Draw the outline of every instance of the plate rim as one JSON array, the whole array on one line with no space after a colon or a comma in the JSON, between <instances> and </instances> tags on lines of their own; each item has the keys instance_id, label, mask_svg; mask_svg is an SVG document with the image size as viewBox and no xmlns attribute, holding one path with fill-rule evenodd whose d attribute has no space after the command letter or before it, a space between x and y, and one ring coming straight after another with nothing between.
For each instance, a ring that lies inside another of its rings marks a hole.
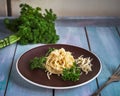
<instances>
[{"instance_id":1,"label":"plate rim","mask_svg":"<svg viewBox=\"0 0 120 96\"><path fill-rule=\"evenodd\" d=\"M18 74L26 81L31 84L35 85L39 87L51 89L69 89L79 87L85 85L89 83L98 77L101 72L102 68L102 64L100 58L94 53L88 50L81 47L68 44L48 44L46 45L42 45L35 47L32 48L26 51L19 56L16 62L16 69ZM57 87L49 86L41 84L39 84L28 79L24 76L22 74L19 70L18 66L18 62L22 56L23 55L29 51L39 47L45 46L49 46L48 45L52 46L53 45L60 45L67 46L76 47L84 50L89 52L93 55L96 56L100 63L100 67L98 72L94 77L87 81L80 84L74 85L63 87Z\"/></svg>"}]
</instances>

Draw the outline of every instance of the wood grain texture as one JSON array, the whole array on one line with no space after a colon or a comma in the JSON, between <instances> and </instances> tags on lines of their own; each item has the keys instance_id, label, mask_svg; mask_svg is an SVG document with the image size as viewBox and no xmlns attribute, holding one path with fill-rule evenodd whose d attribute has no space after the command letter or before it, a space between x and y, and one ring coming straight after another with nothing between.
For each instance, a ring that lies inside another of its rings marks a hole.
<instances>
[{"instance_id":1,"label":"wood grain texture","mask_svg":"<svg viewBox=\"0 0 120 96\"><path fill-rule=\"evenodd\" d=\"M60 38L61 38L58 43L71 44L75 46L78 46L86 49L89 50L88 47L86 36L84 29L84 27L80 27L79 24L76 28L75 25L70 26L74 23L72 23L70 24L69 22L69 27L67 23L67 26L64 26L64 22L62 23L63 25L61 28L60 26L58 27L57 28L58 33L60 34ZM65 90L55 90L55 96L90 96L92 92L93 93L97 87L96 81L94 80L95 81L91 82L88 84L77 88ZM83 91L86 90L88 91Z\"/></svg>"},{"instance_id":2,"label":"wood grain texture","mask_svg":"<svg viewBox=\"0 0 120 96\"><path fill-rule=\"evenodd\" d=\"M15 48L16 44L14 44L12 45L7 47L3 49L0 49L0 96L4 96L4 93L6 89L7 83L9 78L9 74L11 69L10 69L12 65L12 61L14 56Z\"/></svg>"},{"instance_id":3,"label":"wood grain texture","mask_svg":"<svg viewBox=\"0 0 120 96\"><path fill-rule=\"evenodd\" d=\"M28 50L34 47L43 45L45 44L31 44L23 46L18 44L19 45L14 44L2 49L0 49L0 96L89 96L97 89L97 79L98 81L99 87L103 84L114 71L120 63L120 26L114 26L116 27L108 26L95 25L97 21L92 22L88 20L83 21L75 19L71 20L66 20L61 19L63 20L58 20L56 23L56 28L57 32L60 36L60 41L59 39L58 44L68 44L81 47L86 49L89 50L88 44L86 36L85 29L85 24L95 24L91 26L87 26L86 29L91 50L94 53L99 57L102 63L103 68L101 73L96 80L94 80L91 82L83 86L77 88L64 90L52 90L39 87L30 84L21 78L18 74L15 67L17 59L18 59L20 55L21 55ZM116 82L109 85L101 92L101 96L120 96L120 82ZM0 23L0 39L10 35L10 34L13 33L6 29L3 23L3 21L1 18ZM81 26L82 23L84 26Z\"/></svg>"},{"instance_id":4,"label":"wood grain texture","mask_svg":"<svg viewBox=\"0 0 120 96\"><path fill-rule=\"evenodd\" d=\"M100 59L102 63L103 68L101 73L99 77L98 78L99 87L100 86L107 80L109 76L111 76L114 71L120 63L120 38L117 31L116 32L116 28L112 27L87 27L87 30L89 38L90 44L92 51L93 52L98 56L99 56ZM119 88L120 82L116 83L113 83L108 86L101 92L102 95L101 96L118 96L120 95L119 91L120 93L120 86Z\"/></svg>"},{"instance_id":5,"label":"wood grain texture","mask_svg":"<svg viewBox=\"0 0 120 96\"><path fill-rule=\"evenodd\" d=\"M58 17L56 22L60 22L58 24L58 26L73 26L71 27L76 26L76 27L79 26L77 27L81 26L84 27L82 26L86 27L84 26L120 26L120 18L114 17L98 17L100 16L92 17L81 17L77 16L79 17ZM64 23L65 24L62 23L63 21Z\"/></svg>"},{"instance_id":6,"label":"wood grain texture","mask_svg":"<svg viewBox=\"0 0 120 96\"><path fill-rule=\"evenodd\" d=\"M9 78L9 74L11 69L12 63L14 56L16 44L12 44L14 45L11 45L2 49L0 49L0 96L4 96L4 94L6 90L7 83ZM10 35L12 33L6 29L4 25L3 20L0 20L0 39L4 38L5 37Z\"/></svg>"},{"instance_id":7,"label":"wood grain texture","mask_svg":"<svg viewBox=\"0 0 120 96\"><path fill-rule=\"evenodd\" d=\"M26 46L18 45L17 48L16 53L13 66L12 69L12 70L8 86L6 94L6 96L52 96L52 90L46 89L32 85L21 78L18 74L16 70L16 64L17 60L23 53L32 48L38 46L42 45L40 44L37 44L33 45L24 45Z\"/></svg>"},{"instance_id":8,"label":"wood grain texture","mask_svg":"<svg viewBox=\"0 0 120 96\"><path fill-rule=\"evenodd\" d=\"M64 26L65 27L58 27L56 28L58 35L59 33L60 39L58 42L58 43L67 44L78 46L80 46L85 48L89 47L87 45L85 34L84 31L84 27L70 27L72 26L68 27Z\"/></svg>"}]
</instances>

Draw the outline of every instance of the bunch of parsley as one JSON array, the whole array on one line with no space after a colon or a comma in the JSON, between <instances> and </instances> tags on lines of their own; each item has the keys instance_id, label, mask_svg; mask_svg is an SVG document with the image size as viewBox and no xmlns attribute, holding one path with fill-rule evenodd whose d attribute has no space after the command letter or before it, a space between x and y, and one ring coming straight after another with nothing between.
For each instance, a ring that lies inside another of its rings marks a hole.
<instances>
[{"instance_id":1,"label":"bunch of parsley","mask_svg":"<svg viewBox=\"0 0 120 96\"><path fill-rule=\"evenodd\" d=\"M57 17L56 14L53 13L52 9L47 10L46 8L44 13L43 14L41 8L38 7L34 8L27 4L20 4L21 12L20 10L20 15L19 17L14 19L10 19L6 18L4 21L5 24L7 28L11 30L11 31L15 33L10 36L6 38L8 39L5 38L4 40L0 40L0 48L4 47L10 44L14 43L18 41L20 44L37 43L44 43L46 44L51 43L55 43L59 40L59 36L56 34L55 25L55 21Z\"/></svg>"}]
</instances>

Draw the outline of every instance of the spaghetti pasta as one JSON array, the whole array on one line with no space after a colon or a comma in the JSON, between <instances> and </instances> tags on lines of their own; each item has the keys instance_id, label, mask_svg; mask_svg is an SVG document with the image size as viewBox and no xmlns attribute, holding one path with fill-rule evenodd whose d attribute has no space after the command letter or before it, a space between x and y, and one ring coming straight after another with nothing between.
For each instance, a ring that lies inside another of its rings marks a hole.
<instances>
[{"instance_id":1,"label":"spaghetti pasta","mask_svg":"<svg viewBox=\"0 0 120 96\"><path fill-rule=\"evenodd\" d=\"M92 64L91 63L92 59L89 58L91 57L86 58L82 57L84 56L82 55L76 59L76 63L78 64L78 66L82 69L83 73L84 71L87 75L89 71L92 71L92 67L91 69Z\"/></svg>"},{"instance_id":2,"label":"spaghetti pasta","mask_svg":"<svg viewBox=\"0 0 120 96\"><path fill-rule=\"evenodd\" d=\"M45 58L47 58L46 62L45 67L48 73L47 74L48 78L50 79L49 75L53 74L57 74L58 75L62 74L64 68L71 68L73 66L73 62L75 62L75 60L71 53L72 52L67 51L66 52L64 48L60 48L62 49L56 49L50 53L48 57Z\"/></svg>"},{"instance_id":3,"label":"spaghetti pasta","mask_svg":"<svg viewBox=\"0 0 120 96\"><path fill-rule=\"evenodd\" d=\"M62 75L64 69L69 69L73 66L74 62L75 62L80 69L84 72L86 73L84 74L88 74L89 71L92 71L92 67L91 69L92 64L91 63L92 59L89 58L91 57L86 58L82 57L84 56L82 55L76 59L73 58L75 57L73 57L71 52L67 51L66 52L64 48L60 48L62 49L56 49L49 54L46 58L45 68L46 70L48 79L50 79L50 75L55 74L59 75L57 76Z\"/></svg>"}]
</instances>

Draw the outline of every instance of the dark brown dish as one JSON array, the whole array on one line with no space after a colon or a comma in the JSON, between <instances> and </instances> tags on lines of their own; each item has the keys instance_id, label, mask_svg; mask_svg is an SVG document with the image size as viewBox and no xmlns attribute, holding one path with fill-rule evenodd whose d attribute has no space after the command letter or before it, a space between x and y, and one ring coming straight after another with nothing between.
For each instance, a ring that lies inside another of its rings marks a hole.
<instances>
[{"instance_id":1,"label":"dark brown dish","mask_svg":"<svg viewBox=\"0 0 120 96\"><path fill-rule=\"evenodd\" d=\"M55 89L65 89L72 88L76 87L81 86L90 82L93 80L100 74L101 70L101 65L100 61L96 55L82 48L70 45L60 44L53 44L51 45L45 45L34 48L26 52L21 56L20 57L17 62L16 65L17 71L21 77L30 83L41 87ZM84 55L84 57L89 57L93 59L92 62L92 71L87 74L87 75L83 73L80 77L80 80L76 82L70 81L66 81L62 80L60 76L55 75L51 75L51 77L50 81L47 77L45 70L40 69L32 70L34 71L30 70L30 68L29 63L31 59L35 58L33 57L37 57L44 56L45 55L49 48L55 48L59 49L61 48L65 48L65 50L72 52L72 54L74 57L75 58L79 57L80 55Z\"/></svg>"}]
</instances>

